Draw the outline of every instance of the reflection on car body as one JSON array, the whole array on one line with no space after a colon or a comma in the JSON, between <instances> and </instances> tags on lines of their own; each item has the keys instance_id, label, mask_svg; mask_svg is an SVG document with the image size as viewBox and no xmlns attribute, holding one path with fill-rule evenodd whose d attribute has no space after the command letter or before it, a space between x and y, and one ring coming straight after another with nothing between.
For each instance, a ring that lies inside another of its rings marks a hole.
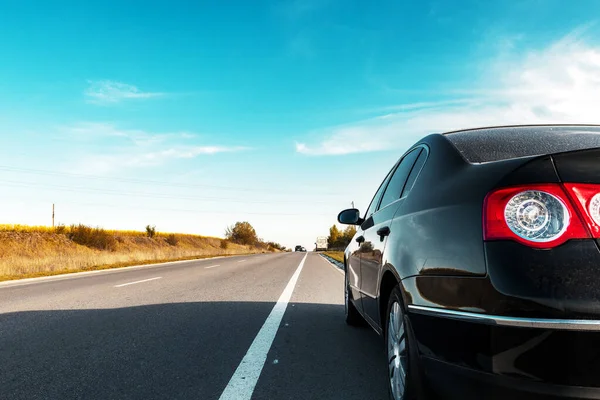
<instances>
[{"instance_id":1,"label":"reflection on car body","mask_svg":"<svg viewBox=\"0 0 600 400\"><path fill-rule=\"evenodd\" d=\"M450 399L546 398L550 394L567 398L600 398L600 286L597 273L600 259L600 126L520 126L476 129L427 136L410 148L386 176L362 218L357 209L342 210L337 221L358 226L357 232L344 254L346 306L346 319L349 324L367 323L385 338L388 363L390 399L427 398L432 389Z\"/></svg>"}]
</instances>

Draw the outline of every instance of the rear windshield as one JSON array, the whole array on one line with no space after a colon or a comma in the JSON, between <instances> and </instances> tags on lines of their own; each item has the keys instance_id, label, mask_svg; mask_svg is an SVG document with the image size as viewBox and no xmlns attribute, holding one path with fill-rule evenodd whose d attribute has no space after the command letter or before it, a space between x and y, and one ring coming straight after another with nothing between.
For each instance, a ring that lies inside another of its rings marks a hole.
<instances>
[{"instance_id":1,"label":"rear windshield","mask_svg":"<svg viewBox=\"0 0 600 400\"><path fill-rule=\"evenodd\" d=\"M600 148L600 127L546 126L538 126L534 127L520 127L492 128L458 132L446 134L445 137L454 145L467 161L474 163L490 162L522 157L534 156L594 148Z\"/></svg>"}]
</instances>

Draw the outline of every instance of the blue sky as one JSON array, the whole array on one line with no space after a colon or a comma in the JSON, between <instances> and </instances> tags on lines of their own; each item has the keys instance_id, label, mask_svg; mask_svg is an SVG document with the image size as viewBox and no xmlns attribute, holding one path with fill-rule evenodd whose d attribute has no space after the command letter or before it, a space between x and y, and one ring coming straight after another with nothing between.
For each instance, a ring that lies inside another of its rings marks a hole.
<instances>
[{"instance_id":1,"label":"blue sky","mask_svg":"<svg viewBox=\"0 0 600 400\"><path fill-rule=\"evenodd\" d=\"M600 2L580 0L568 6L559 0L489 1L404 1L352 2L337 0L283 0L277 1L185 2L7 2L0 4L2 47L0 94L0 184L3 196L0 223L49 224L51 203L57 203L57 220L67 224L80 222L112 228L141 229L149 222L161 230L221 236L226 226L247 219L265 239L310 247L317 235L326 234L338 211L354 202L363 210L383 176L407 147L429 132L501 123L560 122L597 122L600 57L597 20Z\"/></svg>"}]
</instances>

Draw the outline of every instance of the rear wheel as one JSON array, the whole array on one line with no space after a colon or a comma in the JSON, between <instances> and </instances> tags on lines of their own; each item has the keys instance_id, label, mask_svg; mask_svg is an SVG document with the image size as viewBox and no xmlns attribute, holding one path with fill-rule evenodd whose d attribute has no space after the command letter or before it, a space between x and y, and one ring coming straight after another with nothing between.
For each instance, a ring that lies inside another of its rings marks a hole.
<instances>
[{"instance_id":1,"label":"rear wheel","mask_svg":"<svg viewBox=\"0 0 600 400\"><path fill-rule=\"evenodd\" d=\"M345 279L345 320L348 325L357 326L363 326L365 323L365 321L356 308L354 304L351 300L351 295L347 273L346 270Z\"/></svg>"},{"instance_id":2,"label":"rear wheel","mask_svg":"<svg viewBox=\"0 0 600 400\"><path fill-rule=\"evenodd\" d=\"M416 398L417 385L414 378L417 372L416 364L412 362L410 354L412 350L411 336L406 321L400 290L397 285L392 291L389 297L385 325L385 335L388 369L388 380L389 398L392 400L412 400Z\"/></svg>"}]
</instances>

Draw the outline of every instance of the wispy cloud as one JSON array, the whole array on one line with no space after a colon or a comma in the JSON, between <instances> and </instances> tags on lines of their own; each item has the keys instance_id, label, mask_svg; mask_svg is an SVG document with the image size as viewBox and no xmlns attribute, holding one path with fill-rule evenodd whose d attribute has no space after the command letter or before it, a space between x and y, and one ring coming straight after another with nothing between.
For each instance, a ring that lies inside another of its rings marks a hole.
<instances>
[{"instance_id":1,"label":"wispy cloud","mask_svg":"<svg viewBox=\"0 0 600 400\"><path fill-rule=\"evenodd\" d=\"M120 82L108 80L103 80L99 81L88 81L89 85L84 94L89 103L106 105L119 103L127 100L142 99L146 99L164 96L164 93L156 92L145 92L141 90L136 86Z\"/></svg>"},{"instance_id":2,"label":"wispy cloud","mask_svg":"<svg viewBox=\"0 0 600 400\"><path fill-rule=\"evenodd\" d=\"M170 149L154 152L143 154L143 158L150 160L158 160L174 158L185 159L194 158L201 155L210 155L220 153L241 151L248 148L241 146L230 147L222 146L178 146Z\"/></svg>"},{"instance_id":3,"label":"wispy cloud","mask_svg":"<svg viewBox=\"0 0 600 400\"><path fill-rule=\"evenodd\" d=\"M179 146L168 149L151 152L141 152L130 149L128 150L123 149L117 152L87 155L84 161L81 162L78 170L91 174L104 174L127 169L135 168L160 167L177 160L188 159L192 159L202 155L213 155L219 153L232 152L245 150L245 147L198 146Z\"/></svg>"},{"instance_id":4,"label":"wispy cloud","mask_svg":"<svg viewBox=\"0 0 600 400\"><path fill-rule=\"evenodd\" d=\"M296 152L311 155L338 155L365 152L404 149L426 134L480 126L515 124L574 123L600 123L600 46L588 44L582 37L583 30L579 29L547 47L493 60L486 69L490 74L481 78L483 84L477 87L460 89L455 92L469 96L448 101L395 106L390 106L384 115L350 124L330 128L310 134L317 140L296 142Z\"/></svg>"},{"instance_id":5,"label":"wispy cloud","mask_svg":"<svg viewBox=\"0 0 600 400\"><path fill-rule=\"evenodd\" d=\"M78 162L77 170L95 174L102 174L125 168L156 167L178 160L191 159L205 155L211 155L248 150L245 146L227 146L199 143L199 136L186 132L177 132L157 133L133 129L122 129L111 123L97 122L82 122L60 129L65 133L78 142L86 142L93 141L100 150L83 156Z\"/></svg>"},{"instance_id":6,"label":"wispy cloud","mask_svg":"<svg viewBox=\"0 0 600 400\"><path fill-rule=\"evenodd\" d=\"M79 140L102 140L110 138L118 138L131 143L136 146L147 146L158 145L169 140L184 139L195 139L196 135L186 132L155 133L137 129L126 129L117 127L115 124L104 122L80 122L68 126L62 127L62 131Z\"/></svg>"}]
</instances>

